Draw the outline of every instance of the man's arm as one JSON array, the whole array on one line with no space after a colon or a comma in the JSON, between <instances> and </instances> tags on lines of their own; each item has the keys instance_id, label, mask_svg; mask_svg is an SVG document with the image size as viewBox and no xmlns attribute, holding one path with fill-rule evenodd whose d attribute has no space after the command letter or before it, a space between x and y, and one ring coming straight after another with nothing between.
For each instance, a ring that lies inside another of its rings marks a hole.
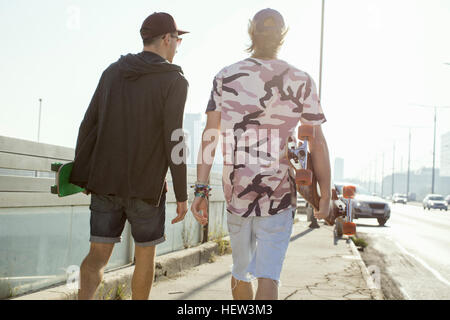
<instances>
[{"instance_id":1,"label":"man's arm","mask_svg":"<svg viewBox=\"0 0 450 320\"><path fill-rule=\"evenodd\" d=\"M100 99L103 83L103 75L102 75L89 105L82 121L79 128L78 136L75 151L75 159L86 138L91 132L98 122L98 106Z\"/></svg>"},{"instance_id":2,"label":"man's arm","mask_svg":"<svg viewBox=\"0 0 450 320\"><path fill-rule=\"evenodd\" d=\"M331 173L329 153L327 143L320 125L315 126L315 134L314 138L310 139L310 146L309 144L314 169L319 185L321 196L319 212L315 214L317 218L322 219L326 218L328 216L331 197Z\"/></svg>"},{"instance_id":3,"label":"man's arm","mask_svg":"<svg viewBox=\"0 0 450 320\"><path fill-rule=\"evenodd\" d=\"M197 165L197 181L208 185L210 173L214 159L217 146L219 139L220 131L221 111L211 111L207 113L207 123L202 135L202 140L200 149L198 154ZM191 211L198 222L203 225L207 224L208 220L208 204L204 197L195 197L191 207Z\"/></svg>"},{"instance_id":4,"label":"man's arm","mask_svg":"<svg viewBox=\"0 0 450 320\"><path fill-rule=\"evenodd\" d=\"M178 140L172 141L172 135L174 132L182 133L183 119L185 104L187 96L188 84L187 80L183 77L179 77L172 84L169 90L164 109L164 139L166 155L168 160L173 182L174 191L177 202L184 202L188 199L187 194L187 180L186 157L186 150L184 147L182 157L178 154L174 154L175 157L172 157L172 150L182 141ZM184 137L181 138L184 144Z\"/></svg>"}]
</instances>

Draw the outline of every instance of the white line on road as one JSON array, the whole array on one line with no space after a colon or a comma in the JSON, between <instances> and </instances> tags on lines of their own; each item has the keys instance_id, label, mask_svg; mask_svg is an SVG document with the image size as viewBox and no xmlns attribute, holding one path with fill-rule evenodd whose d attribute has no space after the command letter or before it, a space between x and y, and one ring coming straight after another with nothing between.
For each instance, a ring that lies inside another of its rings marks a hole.
<instances>
[{"instance_id":1,"label":"white line on road","mask_svg":"<svg viewBox=\"0 0 450 320\"><path fill-rule=\"evenodd\" d=\"M405 254L410 256L421 264L434 275L437 279L445 284L450 287L450 282L445 279L440 273L431 267L424 261L423 260L407 251L404 247L402 247L399 243L395 242L399 249Z\"/></svg>"},{"instance_id":2,"label":"white line on road","mask_svg":"<svg viewBox=\"0 0 450 320\"><path fill-rule=\"evenodd\" d=\"M406 300L411 300L411 299L410 297L402 287L399 288L402 293L404 296Z\"/></svg>"}]
</instances>

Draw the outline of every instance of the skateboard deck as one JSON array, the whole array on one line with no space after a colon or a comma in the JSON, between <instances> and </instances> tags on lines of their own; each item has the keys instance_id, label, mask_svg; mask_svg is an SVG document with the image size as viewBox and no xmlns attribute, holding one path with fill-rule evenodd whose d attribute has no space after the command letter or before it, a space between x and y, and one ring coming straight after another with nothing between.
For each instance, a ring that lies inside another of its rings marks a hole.
<instances>
[{"instance_id":1,"label":"skateboard deck","mask_svg":"<svg viewBox=\"0 0 450 320\"><path fill-rule=\"evenodd\" d=\"M55 185L51 186L51 193L56 194L60 197L64 197L85 191L85 189L75 185L69 182L70 175L73 167L73 162L63 164L61 163L52 163L51 170L56 172L55 181Z\"/></svg>"},{"instance_id":2,"label":"skateboard deck","mask_svg":"<svg viewBox=\"0 0 450 320\"><path fill-rule=\"evenodd\" d=\"M346 201L346 216L342 226L343 234L351 236L352 235L356 234L356 225L353 221L352 204L352 202L355 196L356 190L355 186L344 186L343 189L343 197Z\"/></svg>"},{"instance_id":3,"label":"skateboard deck","mask_svg":"<svg viewBox=\"0 0 450 320\"><path fill-rule=\"evenodd\" d=\"M308 150L308 139L314 137L315 134L314 127L309 125L301 125L298 130L298 137L299 141L294 137L289 137L287 140L286 156L289 161L290 166L295 170L295 180L298 191L303 198L312 206L314 210L319 210L320 194L319 184L316 177L310 152ZM330 203L330 207L329 216L325 220L327 224L334 225L337 218L345 215L345 204L338 199L335 188L332 189L332 199Z\"/></svg>"}]
</instances>

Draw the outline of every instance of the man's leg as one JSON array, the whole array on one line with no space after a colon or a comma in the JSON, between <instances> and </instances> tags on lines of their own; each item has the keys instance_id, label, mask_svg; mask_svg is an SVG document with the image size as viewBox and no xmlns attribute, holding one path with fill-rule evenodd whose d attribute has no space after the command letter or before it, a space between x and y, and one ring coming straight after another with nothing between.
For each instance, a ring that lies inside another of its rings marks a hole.
<instances>
[{"instance_id":1,"label":"man's leg","mask_svg":"<svg viewBox=\"0 0 450 320\"><path fill-rule=\"evenodd\" d=\"M254 295L252 284L251 282L239 280L236 278L243 279L250 279L247 275L247 270L255 250L256 240L252 233L251 227L252 225L252 217L244 218L233 214L227 213L227 223L232 251L233 267L231 281L231 291L234 300L252 300Z\"/></svg>"},{"instance_id":2,"label":"man's leg","mask_svg":"<svg viewBox=\"0 0 450 320\"><path fill-rule=\"evenodd\" d=\"M78 300L92 300L97 289L103 278L103 274L104 268L107 264L109 260L113 250L114 244L104 243L97 243L91 242L90 250L88 254L81 264L80 271L80 288L78 292Z\"/></svg>"},{"instance_id":3,"label":"man's leg","mask_svg":"<svg viewBox=\"0 0 450 320\"><path fill-rule=\"evenodd\" d=\"M255 300L277 300L278 298L278 286L276 281L272 279L264 278L258 278L258 288L256 293Z\"/></svg>"},{"instance_id":4,"label":"man's leg","mask_svg":"<svg viewBox=\"0 0 450 320\"><path fill-rule=\"evenodd\" d=\"M253 300L253 291L252 282L240 281L236 279L232 276L231 281L231 287L232 295L234 300Z\"/></svg>"},{"instance_id":5,"label":"man's leg","mask_svg":"<svg viewBox=\"0 0 450 320\"><path fill-rule=\"evenodd\" d=\"M293 225L293 215L292 208L289 208L273 216L265 217L256 217L254 228L257 240L256 258L250 266L250 271L254 276L258 278L258 287L255 298L257 300L274 300L278 299L278 286L283 264L289 243Z\"/></svg>"},{"instance_id":6,"label":"man's leg","mask_svg":"<svg viewBox=\"0 0 450 320\"><path fill-rule=\"evenodd\" d=\"M135 269L133 274L132 283L132 300L148 300L151 288L153 283L155 271L155 252L156 254L155 246L150 246L146 247L135 245Z\"/></svg>"}]
</instances>

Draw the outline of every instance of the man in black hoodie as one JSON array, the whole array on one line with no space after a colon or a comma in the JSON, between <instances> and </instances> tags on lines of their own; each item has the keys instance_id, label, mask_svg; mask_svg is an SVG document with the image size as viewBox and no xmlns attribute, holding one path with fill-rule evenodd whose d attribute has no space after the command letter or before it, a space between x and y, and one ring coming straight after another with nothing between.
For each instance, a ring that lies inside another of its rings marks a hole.
<instances>
[{"instance_id":1,"label":"man in black hoodie","mask_svg":"<svg viewBox=\"0 0 450 320\"><path fill-rule=\"evenodd\" d=\"M184 142L182 131L183 114L188 88L188 84L180 67L171 63L181 40L180 35L187 32L178 29L173 18L167 13L154 13L145 20L140 31L144 44L143 52L123 56L104 71L80 127L76 148L74 165L70 181L86 189L91 195L91 232L89 253L81 265L79 299L92 299L103 276L103 271L109 260L115 243L120 242L126 219L130 222L132 235L135 241L135 268L132 281L132 299L148 299L154 276L155 245L164 241L166 174L170 166L177 206L177 216L171 224L182 221L187 211L187 180L185 153L179 154L174 147Z\"/></svg>"}]
</instances>

